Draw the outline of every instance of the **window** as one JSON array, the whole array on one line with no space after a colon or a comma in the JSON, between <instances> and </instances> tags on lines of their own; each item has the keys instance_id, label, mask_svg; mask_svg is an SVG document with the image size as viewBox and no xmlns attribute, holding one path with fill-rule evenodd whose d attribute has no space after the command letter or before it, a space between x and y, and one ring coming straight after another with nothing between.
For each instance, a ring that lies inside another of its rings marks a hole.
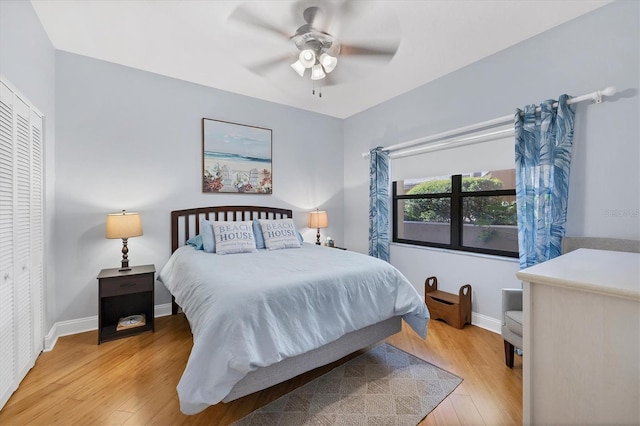
<instances>
[{"instance_id":1,"label":"window","mask_svg":"<svg viewBox=\"0 0 640 426\"><path fill-rule=\"evenodd\" d=\"M443 176L421 179L406 179L393 182L393 204L394 208L393 241L404 243L513 257L518 257L517 225L515 189L515 169L510 169Z\"/></svg>"}]
</instances>

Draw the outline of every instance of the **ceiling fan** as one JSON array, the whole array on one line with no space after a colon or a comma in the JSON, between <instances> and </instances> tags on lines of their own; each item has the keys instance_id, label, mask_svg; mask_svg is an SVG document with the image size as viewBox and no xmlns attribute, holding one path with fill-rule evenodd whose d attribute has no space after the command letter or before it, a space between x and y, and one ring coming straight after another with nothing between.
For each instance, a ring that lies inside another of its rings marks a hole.
<instances>
[{"instance_id":1,"label":"ceiling fan","mask_svg":"<svg viewBox=\"0 0 640 426\"><path fill-rule=\"evenodd\" d=\"M357 2L353 0L346 0L338 3L325 0L308 1L294 1L294 16L301 25L294 31L282 28L282 24L276 25L251 10L251 2L243 4L232 13L230 19L267 31L287 40L290 48L288 53L279 55L257 63L245 64L251 71L263 75L268 73L275 67L282 67L288 65L301 77L305 77L306 69L310 70L309 75L314 84L312 91L315 95L315 88L318 83L328 86L340 83L331 73L337 68L346 64L338 64L340 57L362 58L367 57L387 62L391 60L398 49L399 37L394 37L383 39L377 34L364 34L357 37L360 41L364 35L372 39L369 43L348 43L337 36L352 24L359 23L368 16L362 8L366 2ZM348 78L349 74L343 71L342 76ZM321 98L322 94L319 89L318 94Z\"/></svg>"}]
</instances>

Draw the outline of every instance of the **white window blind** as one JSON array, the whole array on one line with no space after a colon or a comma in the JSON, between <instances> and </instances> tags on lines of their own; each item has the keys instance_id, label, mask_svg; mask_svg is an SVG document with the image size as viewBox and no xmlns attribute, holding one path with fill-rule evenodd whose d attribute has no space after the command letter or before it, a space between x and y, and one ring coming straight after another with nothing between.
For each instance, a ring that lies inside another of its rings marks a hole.
<instances>
[{"instance_id":1,"label":"white window blind","mask_svg":"<svg viewBox=\"0 0 640 426\"><path fill-rule=\"evenodd\" d=\"M490 170L498 170L511 169L515 167L515 145L513 132L509 131L514 126L512 124L487 131L480 131L467 134L464 138L478 137L481 142L459 146L448 144L446 149L441 149L436 142L429 145L434 149L430 150L427 145L424 151L413 154L408 153L404 157L402 151L391 153L391 180L393 181L440 176L448 176L463 173ZM482 135L503 131L500 135L487 137Z\"/></svg>"},{"instance_id":2,"label":"white window blind","mask_svg":"<svg viewBox=\"0 0 640 426\"><path fill-rule=\"evenodd\" d=\"M42 115L7 82L3 79L0 83L0 408L4 405L34 363L43 346L43 289L44 283L43 240L43 164Z\"/></svg>"}]
</instances>

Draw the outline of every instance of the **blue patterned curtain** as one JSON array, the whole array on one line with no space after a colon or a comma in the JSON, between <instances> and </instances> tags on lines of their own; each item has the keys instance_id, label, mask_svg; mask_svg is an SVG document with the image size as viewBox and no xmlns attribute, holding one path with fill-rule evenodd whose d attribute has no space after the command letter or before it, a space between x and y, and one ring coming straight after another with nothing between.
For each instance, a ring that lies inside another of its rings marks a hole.
<instances>
[{"instance_id":1,"label":"blue patterned curtain","mask_svg":"<svg viewBox=\"0 0 640 426\"><path fill-rule=\"evenodd\" d=\"M574 126L574 107L565 102L571 97L563 95L559 98L557 110L552 107L554 101L548 100L540 105L541 113L536 115L535 105L526 106L524 112L517 110L515 117L516 196L517 202L519 256L521 269L560 256L560 244L565 231L568 196L569 177Z\"/></svg>"},{"instance_id":2,"label":"blue patterned curtain","mask_svg":"<svg viewBox=\"0 0 640 426\"><path fill-rule=\"evenodd\" d=\"M387 152L383 151L381 146L370 150L370 190L369 213L369 255L386 261L390 261L389 250L389 246L390 242L389 233L390 211L389 206L390 201L389 188L389 156Z\"/></svg>"}]
</instances>

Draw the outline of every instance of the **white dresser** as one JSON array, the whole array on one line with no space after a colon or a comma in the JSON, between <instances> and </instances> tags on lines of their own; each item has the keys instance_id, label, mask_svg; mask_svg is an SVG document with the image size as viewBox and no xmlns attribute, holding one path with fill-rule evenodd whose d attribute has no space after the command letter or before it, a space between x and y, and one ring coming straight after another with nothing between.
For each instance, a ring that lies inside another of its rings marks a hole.
<instances>
[{"instance_id":1,"label":"white dresser","mask_svg":"<svg viewBox=\"0 0 640 426\"><path fill-rule=\"evenodd\" d=\"M523 310L524 320L523 339L523 424L640 424L640 254L586 249L580 249L520 271L515 275L524 282Z\"/></svg>"}]
</instances>

